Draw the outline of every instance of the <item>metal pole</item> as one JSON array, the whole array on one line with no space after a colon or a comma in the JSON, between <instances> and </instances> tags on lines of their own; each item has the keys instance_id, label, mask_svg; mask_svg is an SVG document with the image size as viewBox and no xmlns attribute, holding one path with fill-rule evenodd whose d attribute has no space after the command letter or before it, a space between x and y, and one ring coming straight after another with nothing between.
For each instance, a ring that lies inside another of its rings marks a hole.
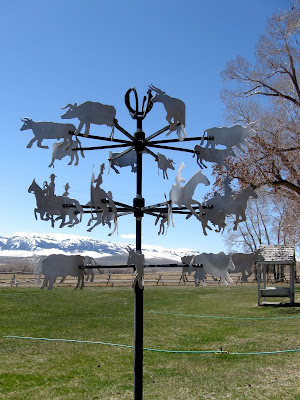
<instances>
[{"instance_id":1,"label":"metal pole","mask_svg":"<svg viewBox=\"0 0 300 400\"><path fill-rule=\"evenodd\" d=\"M137 282L134 289L135 296L134 299L134 400L142 400L143 396L143 290L139 286ZM136 192L136 197L134 200L134 206L140 208L144 206L144 200L142 197L142 149L136 146L137 160L137 169ZM141 254L142 245L141 241L142 235L142 222L143 212L135 212L136 222L136 252ZM137 130L135 134L135 138L143 142L144 135L142 131L142 119L137 118Z\"/></svg>"}]
</instances>

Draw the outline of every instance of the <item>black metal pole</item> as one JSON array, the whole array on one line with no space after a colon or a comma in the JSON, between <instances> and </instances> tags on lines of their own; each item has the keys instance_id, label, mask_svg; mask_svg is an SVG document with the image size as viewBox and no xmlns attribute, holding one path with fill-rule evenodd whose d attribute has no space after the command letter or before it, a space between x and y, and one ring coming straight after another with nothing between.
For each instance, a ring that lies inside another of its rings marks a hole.
<instances>
[{"instance_id":1,"label":"black metal pole","mask_svg":"<svg viewBox=\"0 0 300 400\"><path fill-rule=\"evenodd\" d=\"M137 281L134 288L135 297L134 298L134 400L142 400L143 396L143 289L140 288ZM137 146L136 145L137 163L136 198L134 200L133 205L141 209L144 205L144 200L142 196L142 151L144 135L142 131L142 119L137 117L137 130L134 137L141 143L141 147ZM143 213L140 211L135 212L136 222L136 252L141 254L142 245L141 241L142 235L142 221Z\"/></svg>"}]
</instances>

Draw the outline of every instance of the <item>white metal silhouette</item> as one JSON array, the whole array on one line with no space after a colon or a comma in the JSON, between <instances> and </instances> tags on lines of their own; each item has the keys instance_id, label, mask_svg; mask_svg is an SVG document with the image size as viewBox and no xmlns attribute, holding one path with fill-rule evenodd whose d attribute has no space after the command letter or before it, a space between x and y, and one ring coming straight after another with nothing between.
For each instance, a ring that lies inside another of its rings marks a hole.
<instances>
[{"instance_id":1,"label":"white metal silhouette","mask_svg":"<svg viewBox=\"0 0 300 400\"><path fill-rule=\"evenodd\" d=\"M172 159L168 158L166 158L163 154L157 153L158 172L159 174L159 169L161 169L163 172L163 176L164 180L166 177L168 180L167 169L175 170L174 163L174 162Z\"/></svg>"},{"instance_id":2,"label":"white metal silhouette","mask_svg":"<svg viewBox=\"0 0 300 400\"><path fill-rule=\"evenodd\" d=\"M48 149L49 147L41 144L44 139L63 139L62 144L63 148L70 144L71 136L68 132L75 132L76 127L72 124L59 123L49 122L36 122L28 118L24 118L20 120L24 123L20 130L22 131L31 129L33 132L35 138L31 139L26 148L32 148L33 143L37 141L37 147Z\"/></svg>"},{"instance_id":3,"label":"white metal silhouette","mask_svg":"<svg viewBox=\"0 0 300 400\"><path fill-rule=\"evenodd\" d=\"M249 147L249 145L246 140L247 139L256 136L256 131L252 129L252 124L244 127L240 125L235 125L231 127L215 127L208 129L206 129L204 133L207 133L208 136L211 136L215 139L207 141L206 148L210 147L214 149L216 145L223 145L228 148L232 148L234 146L243 151L244 151L242 145Z\"/></svg>"},{"instance_id":4,"label":"white metal silhouette","mask_svg":"<svg viewBox=\"0 0 300 400\"><path fill-rule=\"evenodd\" d=\"M232 259L235 266L235 273L241 273L241 281L246 282L248 281L248 277L252 275L254 263L258 258L258 253L256 252L252 252L254 253L236 253L232 254Z\"/></svg>"},{"instance_id":5,"label":"white metal silhouette","mask_svg":"<svg viewBox=\"0 0 300 400\"><path fill-rule=\"evenodd\" d=\"M188 255L181 257L181 261L183 265L184 264L189 265L182 268L181 280L182 278L183 282L187 282L188 281L187 276L188 271L189 273L189 267L190 263L191 263L195 255L194 254L192 255Z\"/></svg>"},{"instance_id":6,"label":"white metal silhouette","mask_svg":"<svg viewBox=\"0 0 300 400\"><path fill-rule=\"evenodd\" d=\"M70 158L68 165L72 165L73 162L75 158L75 161L74 166L78 166L79 160L78 151L74 151L73 148L75 149L81 147L81 143L76 136L75 140L70 139L70 142L68 146L64 147L63 144L65 142L57 142L53 143L52 148L52 159L50 165L49 163L49 167L54 167L54 161L57 160L61 160L65 157L69 156ZM83 152L84 151L80 150L80 153L83 158L85 157Z\"/></svg>"},{"instance_id":7,"label":"white metal silhouette","mask_svg":"<svg viewBox=\"0 0 300 400\"><path fill-rule=\"evenodd\" d=\"M189 271L190 273L192 270L194 265L203 265L203 270L199 269L199 271L195 280L201 281L201 283L205 285L204 276L205 272L215 278L221 278L221 280L224 285L228 285L228 282L233 284L233 282L228 271L229 269L234 271L235 267L231 255L227 255L223 252L215 254L211 253L203 253L194 256L190 264Z\"/></svg>"},{"instance_id":8,"label":"white metal silhouette","mask_svg":"<svg viewBox=\"0 0 300 400\"><path fill-rule=\"evenodd\" d=\"M257 259L257 251L252 253L235 253L231 255L231 258L235 268L234 269L228 268L227 271L230 275L230 272L241 273L241 282L248 282L248 278L252 273L252 268L254 263ZM187 280L187 273L195 272L194 277L195 285L199 287L199 282L201 282L203 286L207 286L204 278L206 273L203 267L195 266L197 261L199 261L199 258L193 262L195 255L190 255L184 256L181 259L182 264L192 264L192 270L188 267L182 267L182 278L185 283ZM215 259L215 257L211 257L206 254L206 258L211 259Z\"/></svg>"},{"instance_id":9,"label":"white metal silhouette","mask_svg":"<svg viewBox=\"0 0 300 400\"><path fill-rule=\"evenodd\" d=\"M55 221L61 219L62 221L59 227L67 226L71 227L81 222L83 213L84 212L80 204L77 200L68 198L67 196L56 196L52 191L52 185L47 185L44 190L38 185L34 179L28 190L29 193L34 193L36 200L37 207L34 210L36 220L38 212L40 215L40 219L46 221L51 220L51 226L54 227ZM66 217L69 216L69 221L66 222ZM80 219L76 216L80 213ZM57 216L56 220L53 216Z\"/></svg>"},{"instance_id":10,"label":"white metal silhouette","mask_svg":"<svg viewBox=\"0 0 300 400\"><path fill-rule=\"evenodd\" d=\"M160 220L160 222L158 234L159 236L160 234L165 235L167 233L168 225L168 220L169 218L167 213L160 213L157 217L155 221L155 225L157 225ZM165 224L167 224L167 227L165 227Z\"/></svg>"},{"instance_id":11,"label":"white metal silhouette","mask_svg":"<svg viewBox=\"0 0 300 400\"><path fill-rule=\"evenodd\" d=\"M90 132L90 124L103 125L107 125L108 127L112 127L111 136L112 138L114 131L114 121L116 114L116 109L112 106L108 105L104 105L98 102L87 101L79 105L77 103L69 104L61 109L69 109L60 117L63 119L69 119L78 118L80 122L78 127L75 131L75 135L76 134L80 133L85 124L85 130L84 135L88 136Z\"/></svg>"},{"instance_id":12,"label":"white metal silhouette","mask_svg":"<svg viewBox=\"0 0 300 400\"><path fill-rule=\"evenodd\" d=\"M185 129L185 103L179 99L168 96L165 92L158 88L152 85L148 87L156 93L151 100L152 103L156 103L158 102L163 104L167 113L166 118L170 126L169 130L166 134L167 137L170 134L175 131L177 132L178 138L181 142L183 140L182 133L185 139L187 136Z\"/></svg>"},{"instance_id":13,"label":"white metal silhouette","mask_svg":"<svg viewBox=\"0 0 300 400\"><path fill-rule=\"evenodd\" d=\"M193 158L196 154L197 162L198 164L201 169L203 168L207 168L208 167L204 164L203 160L205 161L217 163L219 169L220 169L224 166L227 170L229 168L227 164L225 162L226 158L232 156L236 156L231 148L223 149L208 148L197 145L194 148L194 153Z\"/></svg>"},{"instance_id":14,"label":"white metal silhouette","mask_svg":"<svg viewBox=\"0 0 300 400\"><path fill-rule=\"evenodd\" d=\"M121 152L119 153L114 153L110 151L108 161L109 159L109 163L108 174L110 170L111 167L118 175L120 173L118 169L116 167L121 167L131 166L131 172L136 172L137 170L137 160L136 151L132 150L119 157L120 154L122 154Z\"/></svg>"},{"instance_id":15,"label":"white metal silhouette","mask_svg":"<svg viewBox=\"0 0 300 400\"><path fill-rule=\"evenodd\" d=\"M84 269L85 277L85 282L93 282L94 280L94 276L95 276L94 272L92 268L86 268L88 269ZM85 266L97 265L97 264L96 260L92 257L84 255L84 266L87 267ZM66 274L60 281L60 283L64 283L68 274Z\"/></svg>"},{"instance_id":16,"label":"white metal silhouette","mask_svg":"<svg viewBox=\"0 0 300 400\"><path fill-rule=\"evenodd\" d=\"M64 186L65 192L61 195L64 196L69 196L69 192L68 191L70 188L69 183L66 183L65 188Z\"/></svg>"},{"instance_id":17,"label":"white metal silhouette","mask_svg":"<svg viewBox=\"0 0 300 400\"><path fill-rule=\"evenodd\" d=\"M217 193L216 192L215 197L208 200L204 203L207 205L213 206L212 210L209 210L211 217L213 214L217 221L218 215L220 218L220 212L226 215L230 214L235 215L235 218L233 230L237 230L237 225L242 222L246 221L246 215L245 213L247 206L248 199L251 197L257 200L258 196L257 193L253 190L250 185L244 189L234 198L227 195L223 196Z\"/></svg>"},{"instance_id":18,"label":"white metal silhouette","mask_svg":"<svg viewBox=\"0 0 300 400\"><path fill-rule=\"evenodd\" d=\"M127 245L126 249L129 253L127 263L128 266L133 265L135 266L135 275L134 280L132 284L133 289L134 288L137 282L140 289L143 289L144 285L144 254L141 254L136 252L128 246Z\"/></svg>"},{"instance_id":19,"label":"white metal silhouette","mask_svg":"<svg viewBox=\"0 0 300 400\"><path fill-rule=\"evenodd\" d=\"M116 207L112 198L112 193L109 191L106 193L100 186L103 180L102 176L105 168L104 162L100 167L100 172L96 180L94 174L94 168L93 170L91 182L91 201L88 203L91 207L91 213L92 215L87 225L90 226L92 222L96 221L94 225L87 230L90 232L99 224L105 225L106 223L111 229L111 221L115 222L114 223L114 227L112 231L109 235L110 236L116 231L117 227L117 211ZM98 211L93 208L97 208L101 210L101 212Z\"/></svg>"},{"instance_id":20,"label":"white metal silhouette","mask_svg":"<svg viewBox=\"0 0 300 400\"><path fill-rule=\"evenodd\" d=\"M170 203L168 208L169 212L169 217L171 217L172 225L174 225L172 214L172 208L174 204L178 205L180 207L185 207L201 222L201 217L195 210L192 205L196 204L199 208L199 212L202 212L202 207L198 200L193 199L194 192L197 186L201 183L209 186L210 182L206 177L200 170L183 186L181 186L181 182L185 183L185 179L181 178L181 172L184 167L184 163L182 162L179 167L175 180L176 184L173 185L171 190L169 196Z\"/></svg>"},{"instance_id":21,"label":"white metal silhouette","mask_svg":"<svg viewBox=\"0 0 300 400\"><path fill-rule=\"evenodd\" d=\"M48 290L52 290L53 286L56 281L57 277L64 277L70 275L79 279L75 288L76 290L79 286L82 290L84 286L84 270L79 267L84 266L85 257L78 255L71 255L69 256L61 254L53 254L41 260L35 269L34 273L39 275L44 274L44 280L41 289L44 289L48 284Z\"/></svg>"}]
</instances>

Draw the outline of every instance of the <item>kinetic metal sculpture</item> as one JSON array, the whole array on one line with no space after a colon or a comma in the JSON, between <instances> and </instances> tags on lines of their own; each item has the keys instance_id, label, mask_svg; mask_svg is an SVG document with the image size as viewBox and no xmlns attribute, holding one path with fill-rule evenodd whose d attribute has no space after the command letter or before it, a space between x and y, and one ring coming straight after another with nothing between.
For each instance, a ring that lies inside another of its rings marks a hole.
<instances>
[{"instance_id":1,"label":"kinetic metal sculpture","mask_svg":"<svg viewBox=\"0 0 300 400\"><path fill-rule=\"evenodd\" d=\"M196 187L201 183L207 186L211 183L201 170L205 165L203 161L217 163L218 167L227 169L226 157L235 156L233 147L243 150L243 145L249 146L246 139L256 134L252 127L236 125L230 128L213 128L205 130L206 136L188 138L185 129L185 104L181 100L169 96L159 88L150 85L140 109L137 92L134 86L125 93L125 103L131 116L136 122L136 130L133 135L126 131L117 121L115 107L89 101L81 104L69 104L63 109L68 109L61 117L65 119L77 118L80 122L77 130L74 125L48 122L34 122L28 118L21 119L24 123L21 130L32 129L34 137L27 146L29 149L36 140L39 148L49 148L41 144L44 139L63 139L62 143L54 143L51 166L56 159L61 159L67 155L71 156L70 165L73 161L69 148L74 152L86 150L127 148L119 153L109 152L109 167L119 174L117 167L131 166L131 171L136 173L136 194L132 206L113 200L111 191L105 192L101 187L105 165L101 164L99 176L95 179L94 170L92 174L90 200L88 204L82 205L77 201L68 197L69 186L67 183L63 196L55 196L54 174L52 174L50 183L45 182L43 190L34 180L27 191L35 194L37 205L35 209L35 218L39 212L41 220L50 220L53 227L57 220L62 220L60 227L71 226L81 222L83 213L89 213L91 217L88 223L89 232L98 225L108 225L112 230L109 235L113 234L117 228L117 217L128 214L134 214L136 221L136 249L127 248L129 255L127 264L134 266L136 273L133 285L135 294L135 323L134 332L135 336L134 383L134 399L142 400L143 356L143 296L144 256L141 251L142 221L144 214L154 216L156 225L160 221L158 234L166 233L165 224L170 225L170 219L174 227L173 214L185 214L187 218L194 217L201 222L204 235L210 229L209 222L217 227L217 232L223 231L226 225L226 215L235 214L234 228L245 219L245 210L249 196L257 197L256 193L250 188L244 190L239 196L233 197L229 179L224 180L225 196L216 193L214 197L203 204L194 197ZM179 166L175 181L169 192L169 199L161 203L147 206L142 195L142 167L143 155L150 155L157 162L158 170L163 170L163 179L168 178L167 169L174 170L174 161L160 153L155 154L151 148L187 152L197 156L197 162L200 168L184 186L185 180L181 175L184 163ZM165 109L168 125L147 137L143 131L142 122L155 103L162 103ZM225 266L222 271L216 269L211 255L206 255L205 261L199 259L209 273L221 275L225 284L225 278L230 279L227 272L228 268L233 268L232 260L220 254ZM90 124L112 127L109 137L90 135ZM109 144L95 147L82 147L78 141L78 136L107 142ZM173 147L166 144L183 142L196 141L201 144L192 149ZM158 136L165 132L167 136L176 131L178 139L155 140ZM115 128L124 135L120 138L113 137ZM130 97L133 93L135 100L135 108L131 104ZM224 149L215 149L216 145L224 146ZM205 139L208 143L203 147ZM77 157L75 165L79 164ZM67 215L70 221L65 221ZM85 132L81 132L85 125ZM75 141L71 138L75 134ZM80 213L80 220L76 217Z\"/></svg>"}]
</instances>

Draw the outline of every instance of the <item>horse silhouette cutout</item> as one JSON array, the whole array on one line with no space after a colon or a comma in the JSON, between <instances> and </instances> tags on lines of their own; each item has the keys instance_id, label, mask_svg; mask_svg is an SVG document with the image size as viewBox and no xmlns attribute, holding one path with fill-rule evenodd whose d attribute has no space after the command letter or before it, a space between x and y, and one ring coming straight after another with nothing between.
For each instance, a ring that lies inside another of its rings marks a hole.
<instances>
[{"instance_id":1,"label":"horse silhouette cutout","mask_svg":"<svg viewBox=\"0 0 300 400\"><path fill-rule=\"evenodd\" d=\"M34 194L36 198L36 202L37 206L34 210L35 218L37 221L37 214L40 214L40 219L46 221L51 220L51 225L53 228L56 220L62 219L61 223L59 227L61 228L64 226L72 227L82 221L82 216L84 212L79 202L66 196L56 196L53 192L51 188L49 192L49 185L43 190L36 182L34 178L32 182L27 191ZM66 217L69 216L69 221L66 222ZM80 213L80 219L76 216ZM55 219L54 216L58 216Z\"/></svg>"},{"instance_id":2,"label":"horse silhouette cutout","mask_svg":"<svg viewBox=\"0 0 300 400\"><path fill-rule=\"evenodd\" d=\"M247 206L248 199L251 197L257 200L258 195L250 185L241 191L235 198L227 195L223 196L217 193L216 193L214 197L206 201L205 204L209 205L214 207L209 211L211 216L216 220L220 217L220 213L224 213L221 215L235 215L235 218L233 230L237 230L237 225L242 222L246 221L246 216L245 214Z\"/></svg>"},{"instance_id":3,"label":"horse silhouette cutout","mask_svg":"<svg viewBox=\"0 0 300 400\"><path fill-rule=\"evenodd\" d=\"M104 226L106 223L111 229L111 221L115 222L114 223L114 227L112 231L109 235L110 236L116 231L117 227L117 210L112 198L112 194L109 190L107 193L100 187L103 181L102 175L103 175L105 167L104 162L100 167L100 172L96 180L94 174L94 168L93 171L91 181L91 201L87 204L91 206L91 213L92 215L88 223L89 227L94 221L95 223L86 231L90 232L97 226L101 224ZM101 210L100 212L93 212L93 207L97 208Z\"/></svg>"},{"instance_id":4,"label":"horse silhouette cutout","mask_svg":"<svg viewBox=\"0 0 300 400\"><path fill-rule=\"evenodd\" d=\"M183 186L181 186L181 182L185 182L181 175L181 172L184 167L184 162L182 162L179 167L175 180L176 183L172 186L169 196L170 203L168 209L171 220L174 228L174 224L172 214L172 206L175 204L181 207L185 207L201 222L201 217L195 210L192 205L196 203L199 207L199 213L202 208L201 204L197 200L193 199L193 197L196 187L201 183L209 186L210 183L206 176L200 170Z\"/></svg>"}]
</instances>

